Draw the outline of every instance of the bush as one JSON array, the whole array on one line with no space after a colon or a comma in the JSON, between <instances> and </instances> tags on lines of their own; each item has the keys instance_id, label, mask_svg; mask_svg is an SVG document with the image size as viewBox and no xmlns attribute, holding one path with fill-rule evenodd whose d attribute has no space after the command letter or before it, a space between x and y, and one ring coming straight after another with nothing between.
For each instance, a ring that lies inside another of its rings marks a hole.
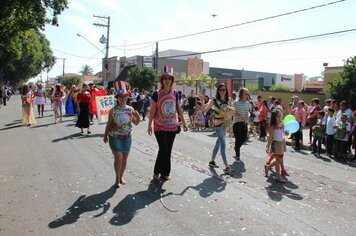
<instances>
[{"instance_id":1,"label":"bush","mask_svg":"<svg viewBox=\"0 0 356 236\"><path fill-rule=\"evenodd\" d=\"M291 90L290 88L284 85L272 85L272 88L271 86L270 91L283 92L290 92Z\"/></svg>"}]
</instances>

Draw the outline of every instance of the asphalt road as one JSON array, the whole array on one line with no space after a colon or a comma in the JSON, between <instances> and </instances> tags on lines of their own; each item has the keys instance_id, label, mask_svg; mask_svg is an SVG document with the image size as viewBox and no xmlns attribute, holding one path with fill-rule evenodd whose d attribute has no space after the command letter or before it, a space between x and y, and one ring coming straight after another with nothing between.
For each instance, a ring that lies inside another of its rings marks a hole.
<instances>
[{"instance_id":1,"label":"asphalt road","mask_svg":"<svg viewBox=\"0 0 356 236\"><path fill-rule=\"evenodd\" d=\"M264 152L265 143L257 141L250 142L242 148L242 162L234 162L232 158L233 152L229 144L229 161L236 172L231 176L222 175L222 168L210 170L207 166L216 137L210 132L192 132L182 133L177 136L173 149L172 172L172 181L151 181L157 149L156 138L147 135L147 123L143 122L134 128L133 143L125 176L129 183L115 191L112 187L114 180L113 159L108 145L102 142L104 125L93 124L91 136L79 135L79 129L74 127L74 117L65 117L63 123L55 124L50 105L46 105L45 117L38 119L36 125L29 127L21 125L21 108L19 96L13 96L7 107L0 108L0 235L353 235L356 231L356 171L354 167L333 161L326 157L316 158L307 152L295 153L289 147L285 157L285 164L290 173L287 185L279 184L263 176L263 166L267 158ZM222 165L221 157L217 157L217 164Z\"/></svg>"}]
</instances>

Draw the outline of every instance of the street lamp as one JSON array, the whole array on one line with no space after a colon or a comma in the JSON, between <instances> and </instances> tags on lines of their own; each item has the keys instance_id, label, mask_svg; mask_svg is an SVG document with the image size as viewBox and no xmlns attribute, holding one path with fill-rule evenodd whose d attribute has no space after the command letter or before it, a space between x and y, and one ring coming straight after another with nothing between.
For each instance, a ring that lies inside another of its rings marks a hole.
<instances>
[{"instance_id":1,"label":"street lamp","mask_svg":"<svg viewBox=\"0 0 356 236\"><path fill-rule=\"evenodd\" d=\"M98 47L87 39L85 36L79 34L79 33L75 34L79 37L82 37L84 39L93 46L105 55L105 52Z\"/></svg>"}]
</instances>

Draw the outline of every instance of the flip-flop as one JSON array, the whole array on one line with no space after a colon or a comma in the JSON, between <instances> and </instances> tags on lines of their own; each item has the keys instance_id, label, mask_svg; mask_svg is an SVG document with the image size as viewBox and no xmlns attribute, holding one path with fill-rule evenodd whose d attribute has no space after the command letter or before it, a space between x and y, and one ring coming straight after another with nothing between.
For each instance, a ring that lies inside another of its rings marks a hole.
<instances>
[{"instance_id":1,"label":"flip-flop","mask_svg":"<svg viewBox=\"0 0 356 236\"><path fill-rule=\"evenodd\" d=\"M153 177L153 179L158 180L160 179L159 174L154 174Z\"/></svg>"},{"instance_id":2,"label":"flip-flop","mask_svg":"<svg viewBox=\"0 0 356 236\"><path fill-rule=\"evenodd\" d=\"M282 183L284 184L288 181L283 180L276 179L274 180L278 183Z\"/></svg>"},{"instance_id":3,"label":"flip-flop","mask_svg":"<svg viewBox=\"0 0 356 236\"><path fill-rule=\"evenodd\" d=\"M164 176L163 179L166 180L171 180L171 176Z\"/></svg>"},{"instance_id":4,"label":"flip-flop","mask_svg":"<svg viewBox=\"0 0 356 236\"><path fill-rule=\"evenodd\" d=\"M127 184L127 181L126 180L122 178L120 181L120 184L125 185Z\"/></svg>"}]
</instances>

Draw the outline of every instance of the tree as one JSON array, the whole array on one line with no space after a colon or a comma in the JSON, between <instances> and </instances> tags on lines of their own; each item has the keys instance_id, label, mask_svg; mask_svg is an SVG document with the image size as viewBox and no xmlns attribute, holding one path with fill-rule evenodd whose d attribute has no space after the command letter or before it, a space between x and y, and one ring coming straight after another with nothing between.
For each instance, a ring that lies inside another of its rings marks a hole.
<instances>
[{"instance_id":1,"label":"tree","mask_svg":"<svg viewBox=\"0 0 356 236\"><path fill-rule=\"evenodd\" d=\"M202 74L196 75L191 75L187 77L183 77L182 80L182 84L189 86L193 86L198 87L200 83L200 82L204 82L207 86L207 87L211 89L215 87L216 85L217 80L214 78L213 78L206 74L200 73Z\"/></svg>"},{"instance_id":2,"label":"tree","mask_svg":"<svg viewBox=\"0 0 356 236\"><path fill-rule=\"evenodd\" d=\"M54 64L55 60L49 42L42 33L37 30L29 30L24 32L13 38L13 39L8 45L6 49L2 51L2 55L0 55L0 64L1 74L2 80L6 81L10 81L14 84L19 83L37 75L43 70L50 70Z\"/></svg>"},{"instance_id":3,"label":"tree","mask_svg":"<svg viewBox=\"0 0 356 236\"><path fill-rule=\"evenodd\" d=\"M356 109L356 56L347 59L345 64L343 70L335 80L328 84L327 89L327 91L333 99L340 101L344 100L348 102L352 109Z\"/></svg>"},{"instance_id":4,"label":"tree","mask_svg":"<svg viewBox=\"0 0 356 236\"><path fill-rule=\"evenodd\" d=\"M19 33L24 32L31 29L36 29L43 30L46 23L51 23L54 25L58 25L58 17L64 9L68 7L68 0L30 0L32 1L24 0L2 0L0 11L0 47L6 45L14 37ZM47 17L47 12L51 12L51 16Z\"/></svg>"},{"instance_id":5,"label":"tree","mask_svg":"<svg viewBox=\"0 0 356 236\"><path fill-rule=\"evenodd\" d=\"M64 78L60 78L60 81L64 86L69 87L73 85L79 85L81 82L81 77L77 76L65 76Z\"/></svg>"},{"instance_id":6,"label":"tree","mask_svg":"<svg viewBox=\"0 0 356 236\"><path fill-rule=\"evenodd\" d=\"M128 72L128 82L131 86L133 88L137 88L140 90L148 90L155 86L157 84L155 71L151 68L144 68L132 67Z\"/></svg>"},{"instance_id":7,"label":"tree","mask_svg":"<svg viewBox=\"0 0 356 236\"><path fill-rule=\"evenodd\" d=\"M78 73L81 73L83 75L91 75L93 74L93 70L89 65L85 65L80 69L82 70Z\"/></svg>"},{"instance_id":8,"label":"tree","mask_svg":"<svg viewBox=\"0 0 356 236\"><path fill-rule=\"evenodd\" d=\"M45 37L39 30L43 30L46 23L58 24L58 16L68 5L68 0L1 0L0 15L0 81L10 81L14 84L19 83L39 74L43 70L50 70L54 63L55 59L49 45L49 41ZM47 16L47 12L50 12L50 16Z\"/></svg>"}]
</instances>

